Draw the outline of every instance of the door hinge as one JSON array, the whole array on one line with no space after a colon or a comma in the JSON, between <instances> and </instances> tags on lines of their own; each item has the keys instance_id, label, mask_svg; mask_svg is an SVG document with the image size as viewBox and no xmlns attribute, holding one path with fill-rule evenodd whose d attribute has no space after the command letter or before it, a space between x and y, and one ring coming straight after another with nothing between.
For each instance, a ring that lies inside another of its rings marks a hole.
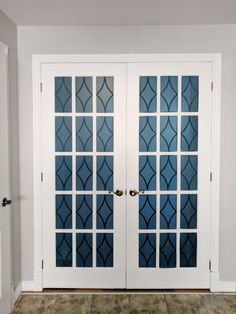
<instances>
[{"instance_id":1,"label":"door hinge","mask_svg":"<svg viewBox=\"0 0 236 314\"><path fill-rule=\"evenodd\" d=\"M41 182L43 182L43 173L41 171Z\"/></svg>"},{"instance_id":2,"label":"door hinge","mask_svg":"<svg viewBox=\"0 0 236 314\"><path fill-rule=\"evenodd\" d=\"M44 267L44 261L42 259L42 270Z\"/></svg>"},{"instance_id":3,"label":"door hinge","mask_svg":"<svg viewBox=\"0 0 236 314\"><path fill-rule=\"evenodd\" d=\"M212 172L210 172L210 182L212 182Z\"/></svg>"},{"instance_id":4,"label":"door hinge","mask_svg":"<svg viewBox=\"0 0 236 314\"><path fill-rule=\"evenodd\" d=\"M211 259L209 262L209 270L211 270Z\"/></svg>"},{"instance_id":5,"label":"door hinge","mask_svg":"<svg viewBox=\"0 0 236 314\"><path fill-rule=\"evenodd\" d=\"M43 89L42 85L42 81L40 84L40 91L42 94L42 87Z\"/></svg>"},{"instance_id":6,"label":"door hinge","mask_svg":"<svg viewBox=\"0 0 236 314\"><path fill-rule=\"evenodd\" d=\"M213 92L214 87L214 83L212 81L211 83L211 91Z\"/></svg>"}]
</instances>

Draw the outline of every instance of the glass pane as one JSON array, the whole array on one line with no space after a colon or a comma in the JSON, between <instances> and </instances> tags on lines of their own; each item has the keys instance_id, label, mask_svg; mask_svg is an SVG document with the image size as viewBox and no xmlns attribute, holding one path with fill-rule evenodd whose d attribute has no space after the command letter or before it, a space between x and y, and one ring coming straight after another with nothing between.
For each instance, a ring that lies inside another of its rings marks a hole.
<instances>
[{"instance_id":1,"label":"glass pane","mask_svg":"<svg viewBox=\"0 0 236 314\"><path fill-rule=\"evenodd\" d=\"M100 152L112 152L113 150L113 117L97 117L97 151Z\"/></svg>"},{"instance_id":2,"label":"glass pane","mask_svg":"<svg viewBox=\"0 0 236 314\"><path fill-rule=\"evenodd\" d=\"M57 156L55 157L56 165L56 190L59 191L65 190L70 191L72 190L72 157L70 156Z\"/></svg>"},{"instance_id":3,"label":"glass pane","mask_svg":"<svg viewBox=\"0 0 236 314\"><path fill-rule=\"evenodd\" d=\"M175 268L176 266L176 234L170 233L163 233L161 234L160 235L160 268Z\"/></svg>"},{"instance_id":4,"label":"glass pane","mask_svg":"<svg viewBox=\"0 0 236 314\"><path fill-rule=\"evenodd\" d=\"M139 267L142 268L156 267L156 234L152 233L147 234L143 233L140 233L139 236Z\"/></svg>"},{"instance_id":5,"label":"glass pane","mask_svg":"<svg viewBox=\"0 0 236 314\"><path fill-rule=\"evenodd\" d=\"M181 221L180 219L182 229L193 229L197 228L197 195L189 194L185 195L181 195Z\"/></svg>"},{"instance_id":6,"label":"glass pane","mask_svg":"<svg viewBox=\"0 0 236 314\"><path fill-rule=\"evenodd\" d=\"M162 152L172 152L177 151L177 117L175 116L161 116L160 119L160 148Z\"/></svg>"},{"instance_id":7,"label":"glass pane","mask_svg":"<svg viewBox=\"0 0 236 314\"><path fill-rule=\"evenodd\" d=\"M181 118L181 151L197 151L198 149L198 117L194 116L184 116L182 117Z\"/></svg>"},{"instance_id":8,"label":"glass pane","mask_svg":"<svg viewBox=\"0 0 236 314\"><path fill-rule=\"evenodd\" d=\"M88 190L92 191L92 187L93 167L93 157L91 156L77 156L76 159L76 189L81 191Z\"/></svg>"},{"instance_id":9,"label":"glass pane","mask_svg":"<svg viewBox=\"0 0 236 314\"><path fill-rule=\"evenodd\" d=\"M156 195L139 195L139 229L155 229L156 227Z\"/></svg>"},{"instance_id":10,"label":"glass pane","mask_svg":"<svg viewBox=\"0 0 236 314\"><path fill-rule=\"evenodd\" d=\"M199 91L198 87L199 83L198 76L183 76L182 79L182 112L197 112L198 110L198 97Z\"/></svg>"},{"instance_id":11,"label":"glass pane","mask_svg":"<svg viewBox=\"0 0 236 314\"><path fill-rule=\"evenodd\" d=\"M97 250L96 266L99 267L113 267L113 234L111 233L97 233Z\"/></svg>"},{"instance_id":12,"label":"glass pane","mask_svg":"<svg viewBox=\"0 0 236 314\"><path fill-rule=\"evenodd\" d=\"M79 229L92 229L92 207L93 209L92 202L92 195L76 195L76 228Z\"/></svg>"},{"instance_id":13,"label":"glass pane","mask_svg":"<svg viewBox=\"0 0 236 314\"><path fill-rule=\"evenodd\" d=\"M139 151L142 152L152 152L156 151L156 117L140 117L139 120Z\"/></svg>"},{"instance_id":14,"label":"glass pane","mask_svg":"<svg viewBox=\"0 0 236 314\"><path fill-rule=\"evenodd\" d=\"M175 156L160 156L160 189L163 190L176 190L177 188L177 157Z\"/></svg>"},{"instance_id":15,"label":"glass pane","mask_svg":"<svg viewBox=\"0 0 236 314\"><path fill-rule=\"evenodd\" d=\"M56 267L72 267L72 233L56 233Z\"/></svg>"},{"instance_id":16,"label":"glass pane","mask_svg":"<svg viewBox=\"0 0 236 314\"><path fill-rule=\"evenodd\" d=\"M112 229L113 227L113 195L97 195L97 229Z\"/></svg>"},{"instance_id":17,"label":"glass pane","mask_svg":"<svg viewBox=\"0 0 236 314\"><path fill-rule=\"evenodd\" d=\"M181 189L184 190L197 190L197 171L198 165L197 166L198 159L197 161L197 156L191 156L185 155L187 156L181 156Z\"/></svg>"},{"instance_id":18,"label":"glass pane","mask_svg":"<svg viewBox=\"0 0 236 314\"><path fill-rule=\"evenodd\" d=\"M144 191L147 190L155 191L156 189L156 157L154 156L140 156L139 159L139 189Z\"/></svg>"},{"instance_id":19,"label":"glass pane","mask_svg":"<svg viewBox=\"0 0 236 314\"><path fill-rule=\"evenodd\" d=\"M79 267L92 267L92 233L77 233L76 236L76 266Z\"/></svg>"},{"instance_id":20,"label":"glass pane","mask_svg":"<svg viewBox=\"0 0 236 314\"><path fill-rule=\"evenodd\" d=\"M97 101L97 112L113 112L113 77L97 77L97 81L96 79L97 85L96 89Z\"/></svg>"},{"instance_id":21,"label":"glass pane","mask_svg":"<svg viewBox=\"0 0 236 314\"><path fill-rule=\"evenodd\" d=\"M71 112L72 110L72 91L71 93L72 87L72 82L71 77L56 77L55 80L55 112L59 113L60 112Z\"/></svg>"},{"instance_id":22,"label":"glass pane","mask_svg":"<svg viewBox=\"0 0 236 314\"><path fill-rule=\"evenodd\" d=\"M197 234L195 233L181 233L180 236L180 267L197 267Z\"/></svg>"},{"instance_id":23,"label":"glass pane","mask_svg":"<svg viewBox=\"0 0 236 314\"><path fill-rule=\"evenodd\" d=\"M177 196L175 195L161 195L160 198L160 228L163 229L175 229L176 227L176 218L177 200Z\"/></svg>"},{"instance_id":24,"label":"glass pane","mask_svg":"<svg viewBox=\"0 0 236 314\"><path fill-rule=\"evenodd\" d=\"M141 77L140 78L140 98L139 100L140 112L156 112L157 110L157 77L153 76L143 76Z\"/></svg>"},{"instance_id":25,"label":"glass pane","mask_svg":"<svg viewBox=\"0 0 236 314\"><path fill-rule=\"evenodd\" d=\"M161 112L177 112L178 108L178 77L176 76L162 76L161 79L161 93L160 106Z\"/></svg>"},{"instance_id":26,"label":"glass pane","mask_svg":"<svg viewBox=\"0 0 236 314\"><path fill-rule=\"evenodd\" d=\"M72 195L56 195L56 228L59 229L71 229L72 227Z\"/></svg>"},{"instance_id":27,"label":"glass pane","mask_svg":"<svg viewBox=\"0 0 236 314\"><path fill-rule=\"evenodd\" d=\"M91 117L76 117L76 151L79 152L92 152L93 150L93 118Z\"/></svg>"},{"instance_id":28,"label":"glass pane","mask_svg":"<svg viewBox=\"0 0 236 314\"><path fill-rule=\"evenodd\" d=\"M56 117L55 120L55 140L56 152L68 152L72 151L72 118L70 117Z\"/></svg>"},{"instance_id":29,"label":"glass pane","mask_svg":"<svg viewBox=\"0 0 236 314\"><path fill-rule=\"evenodd\" d=\"M93 92L92 81L92 77L76 77L76 112L92 112L92 100Z\"/></svg>"},{"instance_id":30,"label":"glass pane","mask_svg":"<svg viewBox=\"0 0 236 314\"><path fill-rule=\"evenodd\" d=\"M113 190L113 157L111 156L97 156L97 190L102 191L108 191Z\"/></svg>"}]
</instances>

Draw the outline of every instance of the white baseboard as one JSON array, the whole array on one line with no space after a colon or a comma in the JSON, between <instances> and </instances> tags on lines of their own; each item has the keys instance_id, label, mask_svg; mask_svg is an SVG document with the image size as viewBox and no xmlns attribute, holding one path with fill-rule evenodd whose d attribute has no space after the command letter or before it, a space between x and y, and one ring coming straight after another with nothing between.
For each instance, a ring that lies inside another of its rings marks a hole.
<instances>
[{"instance_id":1,"label":"white baseboard","mask_svg":"<svg viewBox=\"0 0 236 314\"><path fill-rule=\"evenodd\" d=\"M235 282L227 281L220 281L219 284L219 288L220 292L236 292L236 284Z\"/></svg>"},{"instance_id":2,"label":"white baseboard","mask_svg":"<svg viewBox=\"0 0 236 314\"><path fill-rule=\"evenodd\" d=\"M36 291L38 291L34 289L34 281L22 281L22 292Z\"/></svg>"},{"instance_id":3,"label":"white baseboard","mask_svg":"<svg viewBox=\"0 0 236 314\"><path fill-rule=\"evenodd\" d=\"M20 295L22 291L22 282L19 282L19 283L15 289L13 289L12 296L12 304L14 305Z\"/></svg>"}]
</instances>

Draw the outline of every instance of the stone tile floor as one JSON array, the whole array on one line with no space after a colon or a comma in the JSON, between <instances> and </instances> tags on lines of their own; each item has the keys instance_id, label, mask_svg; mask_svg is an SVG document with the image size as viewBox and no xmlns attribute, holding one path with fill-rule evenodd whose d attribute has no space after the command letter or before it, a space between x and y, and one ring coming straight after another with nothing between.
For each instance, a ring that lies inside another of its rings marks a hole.
<instances>
[{"instance_id":1,"label":"stone tile floor","mask_svg":"<svg viewBox=\"0 0 236 314\"><path fill-rule=\"evenodd\" d=\"M104 313L114 314L118 313L147 314L203 314L231 314L236 313L236 294L218 294L47 294L43 295L32 294L30 295L24 295L20 296L11 314L39 314L43 313L50 314L93 314Z\"/></svg>"}]
</instances>

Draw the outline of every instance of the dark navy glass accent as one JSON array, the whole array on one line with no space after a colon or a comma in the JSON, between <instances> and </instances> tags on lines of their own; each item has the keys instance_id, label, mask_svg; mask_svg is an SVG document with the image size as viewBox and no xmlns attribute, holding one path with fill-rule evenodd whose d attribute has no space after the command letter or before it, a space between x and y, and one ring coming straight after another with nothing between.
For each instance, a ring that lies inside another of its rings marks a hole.
<instances>
[{"instance_id":1,"label":"dark navy glass accent","mask_svg":"<svg viewBox=\"0 0 236 314\"><path fill-rule=\"evenodd\" d=\"M56 233L56 267L72 267L72 233Z\"/></svg>"},{"instance_id":2,"label":"dark navy glass accent","mask_svg":"<svg viewBox=\"0 0 236 314\"><path fill-rule=\"evenodd\" d=\"M79 152L92 152L93 150L93 118L91 117L76 117L76 151Z\"/></svg>"},{"instance_id":3,"label":"dark navy glass accent","mask_svg":"<svg viewBox=\"0 0 236 314\"><path fill-rule=\"evenodd\" d=\"M151 116L149 117L139 117L139 151L142 152L155 152L156 150L156 117Z\"/></svg>"},{"instance_id":4,"label":"dark navy glass accent","mask_svg":"<svg viewBox=\"0 0 236 314\"><path fill-rule=\"evenodd\" d=\"M181 119L181 151L197 151L198 149L198 117L194 116L182 116Z\"/></svg>"},{"instance_id":5,"label":"dark navy glass accent","mask_svg":"<svg viewBox=\"0 0 236 314\"><path fill-rule=\"evenodd\" d=\"M92 81L92 77L76 77L76 112L92 112L92 102L93 92Z\"/></svg>"},{"instance_id":6,"label":"dark navy glass accent","mask_svg":"<svg viewBox=\"0 0 236 314\"><path fill-rule=\"evenodd\" d=\"M113 195L97 195L97 229L112 229L113 227Z\"/></svg>"},{"instance_id":7,"label":"dark navy glass accent","mask_svg":"<svg viewBox=\"0 0 236 314\"><path fill-rule=\"evenodd\" d=\"M182 229L193 229L197 228L197 195L195 194L184 194L182 195L181 196L181 210L180 225Z\"/></svg>"},{"instance_id":8,"label":"dark navy glass accent","mask_svg":"<svg viewBox=\"0 0 236 314\"><path fill-rule=\"evenodd\" d=\"M55 112L59 113L60 112L71 112L72 110L72 81L71 77L56 77L55 80Z\"/></svg>"},{"instance_id":9,"label":"dark navy glass accent","mask_svg":"<svg viewBox=\"0 0 236 314\"><path fill-rule=\"evenodd\" d=\"M86 190L91 191L92 189L93 166L93 157L91 156L77 156L76 159L76 187L77 191L84 191Z\"/></svg>"},{"instance_id":10,"label":"dark navy glass accent","mask_svg":"<svg viewBox=\"0 0 236 314\"><path fill-rule=\"evenodd\" d=\"M155 229L156 227L156 195L139 195L139 229Z\"/></svg>"},{"instance_id":11,"label":"dark navy glass accent","mask_svg":"<svg viewBox=\"0 0 236 314\"><path fill-rule=\"evenodd\" d=\"M92 216L93 210L92 212L93 204L92 206L93 196L91 195L76 195L76 228L79 229L92 229Z\"/></svg>"},{"instance_id":12,"label":"dark navy glass accent","mask_svg":"<svg viewBox=\"0 0 236 314\"><path fill-rule=\"evenodd\" d=\"M76 236L76 266L79 267L92 267L92 257L93 259L92 252L92 233L77 233Z\"/></svg>"},{"instance_id":13,"label":"dark navy glass accent","mask_svg":"<svg viewBox=\"0 0 236 314\"><path fill-rule=\"evenodd\" d=\"M139 100L140 112L156 112L157 110L157 77L153 76L142 76L141 78L140 76L140 81L139 85L140 91L139 97L140 96Z\"/></svg>"},{"instance_id":14,"label":"dark navy glass accent","mask_svg":"<svg viewBox=\"0 0 236 314\"><path fill-rule=\"evenodd\" d=\"M70 156L57 156L55 157L56 167L56 190L59 191L64 191L62 190L71 191L72 189L72 157Z\"/></svg>"},{"instance_id":15,"label":"dark navy glass accent","mask_svg":"<svg viewBox=\"0 0 236 314\"><path fill-rule=\"evenodd\" d=\"M72 227L72 195L56 195L56 228L59 229L71 229Z\"/></svg>"},{"instance_id":16,"label":"dark navy glass accent","mask_svg":"<svg viewBox=\"0 0 236 314\"><path fill-rule=\"evenodd\" d=\"M172 152L177 151L177 117L175 116L161 116L160 119L160 148L162 152Z\"/></svg>"},{"instance_id":17,"label":"dark navy glass accent","mask_svg":"<svg viewBox=\"0 0 236 314\"><path fill-rule=\"evenodd\" d=\"M139 159L139 189L142 190L155 191L156 189L156 157L154 156L140 156Z\"/></svg>"},{"instance_id":18,"label":"dark navy glass accent","mask_svg":"<svg viewBox=\"0 0 236 314\"><path fill-rule=\"evenodd\" d=\"M160 111L163 112L177 112L178 110L178 77L176 76L162 76L161 79L161 92L160 107Z\"/></svg>"},{"instance_id":19,"label":"dark navy glass accent","mask_svg":"<svg viewBox=\"0 0 236 314\"><path fill-rule=\"evenodd\" d=\"M160 262L159 264L160 268L175 268L176 266L176 234L172 233L161 233L160 236Z\"/></svg>"},{"instance_id":20,"label":"dark navy glass accent","mask_svg":"<svg viewBox=\"0 0 236 314\"><path fill-rule=\"evenodd\" d=\"M96 253L97 251L96 258L96 266L99 267L113 267L113 234L111 233L97 233L97 239L96 237L97 243L96 241L97 246Z\"/></svg>"},{"instance_id":21,"label":"dark navy glass accent","mask_svg":"<svg viewBox=\"0 0 236 314\"><path fill-rule=\"evenodd\" d=\"M100 152L112 152L113 150L113 117L97 117L97 151Z\"/></svg>"},{"instance_id":22,"label":"dark navy glass accent","mask_svg":"<svg viewBox=\"0 0 236 314\"><path fill-rule=\"evenodd\" d=\"M108 191L113 190L113 156L97 156L97 190L100 191Z\"/></svg>"},{"instance_id":23,"label":"dark navy glass accent","mask_svg":"<svg viewBox=\"0 0 236 314\"><path fill-rule=\"evenodd\" d=\"M176 190L177 188L177 157L175 156L160 156L160 190Z\"/></svg>"},{"instance_id":24,"label":"dark navy glass accent","mask_svg":"<svg viewBox=\"0 0 236 314\"><path fill-rule=\"evenodd\" d=\"M198 105L199 85L199 81L198 76L183 76L182 79L182 112L197 112L198 110Z\"/></svg>"},{"instance_id":25,"label":"dark navy glass accent","mask_svg":"<svg viewBox=\"0 0 236 314\"><path fill-rule=\"evenodd\" d=\"M197 177L198 161L197 156L191 156L187 155L185 156L181 156L181 190L197 190Z\"/></svg>"},{"instance_id":26,"label":"dark navy glass accent","mask_svg":"<svg viewBox=\"0 0 236 314\"><path fill-rule=\"evenodd\" d=\"M197 233L181 233L180 236L180 267L197 267Z\"/></svg>"},{"instance_id":27,"label":"dark navy glass accent","mask_svg":"<svg viewBox=\"0 0 236 314\"><path fill-rule=\"evenodd\" d=\"M140 233L139 236L139 267L142 268L147 268L156 267L156 234L152 233L147 234L145 233Z\"/></svg>"},{"instance_id":28,"label":"dark navy glass accent","mask_svg":"<svg viewBox=\"0 0 236 314\"><path fill-rule=\"evenodd\" d=\"M175 195L161 195L160 198L160 228L163 229L176 229L176 218L177 200L177 196Z\"/></svg>"},{"instance_id":29,"label":"dark navy glass accent","mask_svg":"<svg viewBox=\"0 0 236 314\"><path fill-rule=\"evenodd\" d=\"M56 117L55 120L55 141L56 147L55 151L58 152L68 152L72 151L72 118L70 117Z\"/></svg>"},{"instance_id":30,"label":"dark navy glass accent","mask_svg":"<svg viewBox=\"0 0 236 314\"><path fill-rule=\"evenodd\" d=\"M96 93L97 97L97 112L113 112L113 94L113 77L97 77L96 81L97 83Z\"/></svg>"}]
</instances>

